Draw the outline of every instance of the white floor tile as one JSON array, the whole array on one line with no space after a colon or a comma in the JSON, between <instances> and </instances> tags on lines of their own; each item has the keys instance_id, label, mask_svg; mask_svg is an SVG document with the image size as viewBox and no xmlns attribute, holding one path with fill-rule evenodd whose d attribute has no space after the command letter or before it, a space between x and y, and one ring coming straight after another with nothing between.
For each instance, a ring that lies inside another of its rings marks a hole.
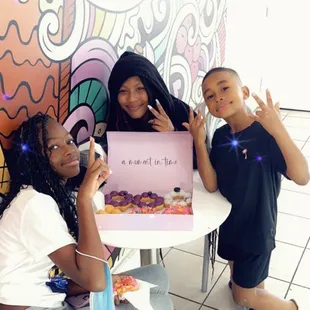
<instances>
[{"instance_id":1,"label":"white floor tile","mask_svg":"<svg viewBox=\"0 0 310 310\"><path fill-rule=\"evenodd\" d=\"M303 141L307 141L310 135L310 129L298 128L287 126L286 127L292 139L297 140Z\"/></svg>"},{"instance_id":2,"label":"white floor tile","mask_svg":"<svg viewBox=\"0 0 310 310\"><path fill-rule=\"evenodd\" d=\"M284 117L288 115L288 110L282 110L281 108L280 113L282 117Z\"/></svg>"},{"instance_id":3,"label":"white floor tile","mask_svg":"<svg viewBox=\"0 0 310 310\"><path fill-rule=\"evenodd\" d=\"M276 239L278 241L284 242L299 246L305 247L310 237L310 219L306 219L290 215L279 213L278 215L278 219ZM310 199L310 194L309 197Z\"/></svg>"},{"instance_id":4,"label":"white floor tile","mask_svg":"<svg viewBox=\"0 0 310 310\"><path fill-rule=\"evenodd\" d=\"M310 184L309 182L306 186L302 186L298 185L292 181L288 180L285 177L282 182L281 188L284 189L296 192L303 193L310 195Z\"/></svg>"},{"instance_id":5,"label":"white floor tile","mask_svg":"<svg viewBox=\"0 0 310 310\"><path fill-rule=\"evenodd\" d=\"M299 149L302 149L305 145L307 143L303 142L305 141L293 140L295 144L296 144Z\"/></svg>"},{"instance_id":6,"label":"white floor tile","mask_svg":"<svg viewBox=\"0 0 310 310\"><path fill-rule=\"evenodd\" d=\"M189 243L184 244L176 247L173 248L175 248L195 254L201 256L203 256L204 248L204 237L203 237Z\"/></svg>"},{"instance_id":7,"label":"white floor tile","mask_svg":"<svg viewBox=\"0 0 310 310\"><path fill-rule=\"evenodd\" d=\"M309 288L310 288L310 250L306 250L306 251L303 256L303 257L299 266L296 274L293 280L293 283L299 285ZM309 297L310 299L310 294Z\"/></svg>"},{"instance_id":8,"label":"white floor tile","mask_svg":"<svg viewBox=\"0 0 310 310\"><path fill-rule=\"evenodd\" d=\"M278 208L279 212L281 212L285 213L302 217L309 218L310 220L310 195L290 191L282 189L278 199Z\"/></svg>"},{"instance_id":9,"label":"white floor tile","mask_svg":"<svg viewBox=\"0 0 310 310\"><path fill-rule=\"evenodd\" d=\"M182 245L175 247L175 248L191 253L201 256L203 256L204 248L204 237L202 237L192 242ZM228 261L224 260L217 255L216 256L216 261L221 262L226 264L227 262Z\"/></svg>"},{"instance_id":10,"label":"white floor tile","mask_svg":"<svg viewBox=\"0 0 310 310\"><path fill-rule=\"evenodd\" d=\"M168 248L164 248L162 249L162 253L164 258L164 260L166 256L172 248L170 247Z\"/></svg>"},{"instance_id":11,"label":"white floor tile","mask_svg":"<svg viewBox=\"0 0 310 310\"><path fill-rule=\"evenodd\" d=\"M171 294L170 295L170 296L173 302L174 308L176 310L197 310L200 308L200 304L195 303L179 297L175 296Z\"/></svg>"},{"instance_id":12,"label":"white floor tile","mask_svg":"<svg viewBox=\"0 0 310 310\"><path fill-rule=\"evenodd\" d=\"M170 292L187 298L202 303L208 293L202 293L201 290L202 268L202 257L187 253L174 249L172 249L166 257L165 260L166 266L171 282L170 288ZM209 274L209 289L214 284L225 267L227 265L219 263L215 263L215 269L214 276L212 280L212 284L210 284L211 277ZM210 266L210 275L213 269Z\"/></svg>"},{"instance_id":13,"label":"white floor tile","mask_svg":"<svg viewBox=\"0 0 310 310\"><path fill-rule=\"evenodd\" d=\"M298 111L288 111L288 114L286 114L290 117L308 118L310 118L310 112Z\"/></svg>"},{"instance_id":14,"label":"white floor tile","mask_svg":"<svg viewBox=\"0 0 310 310\"><path fill-rule=\"evenodd\" d=\"M310 129L310 119L307 118L291 117L289 115L284 119L283 123L286 127L287 126L299 128L301 128Z\"/></svg>"},{"instance_id":15,"label":"white floor tile","mask_svg":"<svg viewBox=\"0 0 310 310\"><path fill-rule=\"evenodd\" d=\"M299 310L309 310L310 308L310 289L302 288L298 286L292 285L288 294L287 299L295 299L299 306Z\"/></svg>"},{"instance_id":16,"label":"white floor tile","mask_svg":"<svg viewBox=\"0 0 310 310\"><path fill-rule=\"evenodd\" d=\"M232 296L231 291L228 286L228 283L230 279L230 271L228 266L227 266L224 272L215 286L212 290L210 294L204 304L211 307L218 309L225 310L223 309L237 310L241 310L242 308L236 305L233 300Z\"/></svg>"},{"instance_id":17,"label":"white floor tile","mask_svg":"<svg viewBox=\"0 0 310 310\"><path fill-rule=\"evenodd\" d=\"M310 142L307 142L303 147L302 152L305 156L310 156Z\"/></svg>"},{"instance_id":18,"label":"white floor tile","mask_svg":"<svg viewBox=\"0 0 310 310\"><path fill-rule=\"evenodd\" d=\"M219 309L229 309L238 310L242 308L238 306L234 302L232 298L231 291L228 286L229 278L230 280L230 275L229 268L227 267L205 302L205 305ZM286 293L289 286L289 283L281 281L271 278L267 278L265 285L266 289L275 295L279 297L284 298Z\"/></svg>"},{"instance_id":19,"label":"white floor tile","mask_svg":"<svg viewBox=\"0 0 310 310\"><path fill-rule=\"evenodd\" d=\"M270 265L269 276L285 281L290 282L294 274L297 265L301 257L303 250L302 248L291 245L281 243L277 242L276 248L272 253Z\"/></svg>"},{"instance_id":20,"label":"white floor tile","mask_svg":"<svg viewBox=\"0 0 310 310\"><path fill-rule=\"evenodd\" d=\"M273 294L281 298L285 298L285 296L289 286L289 284L290 283L281 281L268 277L265 282L265 286L266 290L267 290Z\"/></svg>"}]
</instances>

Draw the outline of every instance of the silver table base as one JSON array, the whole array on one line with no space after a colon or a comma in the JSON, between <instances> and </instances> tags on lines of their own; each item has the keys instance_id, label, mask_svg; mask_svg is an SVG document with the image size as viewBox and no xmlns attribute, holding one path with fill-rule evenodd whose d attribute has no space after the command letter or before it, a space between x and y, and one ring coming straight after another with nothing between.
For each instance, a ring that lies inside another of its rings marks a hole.
<instances>
[{"instance_id":1,"label":"silver table base","mask_svg":"<svg viewBox=\"0 0 310 310\"><path fill-rule=\"evenodd\" d=\"M208 235L205 235L204 240L204 244L203 263L202 278L201 291L204 293L206 293L208 289L209 268L210 259L209 248L209 240Z\"/></svg>"},{"instance_id":2,"label":"silver table base","mask_svg":"<svg viewBox=\"0 0 310 310\"><path fill-rule=\"evenodd\" d=\"M152 264L159 264L160 262L159 249L154 250L150 249L146 249L148 250L140 250L141 267L142 266L144 266Z\"/></svg>"}]
</instances>

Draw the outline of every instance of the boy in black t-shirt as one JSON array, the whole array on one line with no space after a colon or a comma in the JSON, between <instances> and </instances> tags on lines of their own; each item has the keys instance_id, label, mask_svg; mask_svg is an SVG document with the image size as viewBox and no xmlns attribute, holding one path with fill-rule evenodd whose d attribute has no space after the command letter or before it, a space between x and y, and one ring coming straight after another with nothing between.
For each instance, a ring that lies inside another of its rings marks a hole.
<instances>
[{"instance_id":1,"label":"boy in black t-shirt","mask_svg":"<svg viewBox=\"0 0 310 310\"><path fill-rule=\"evenodd\" d=\"M257 310L297 310L298 306L294 300L289 301L278 298L264 289L264 281L268 276L269 265L271 253L275 246L276 223L277 217L277 198L280 190L281 174L300 185L306 185L309 180L309 173L307 161L290 137L281 121L278 104L274 105L269 91L267 91L267 105L256 94L252 94L261 109L254 115L248 113L244 102L249 96L249 89L242 84L236 71L226 68L214 68L206 74L202 84L203 97L210 113L215 117L223 119L228 123L216 131L212 141L212 149L209 157L205 145L206 133L204 127L205 120L200 111L195 118L191 110L189 122L183 125L192 133L194 139L200 176L206 189L211 192L219 189L232 205L232 211L227 219L220 228L218 252L219 256L229 261L231 269L232 289L234 300L239 305Z\"/></svg>"}]
</instances>

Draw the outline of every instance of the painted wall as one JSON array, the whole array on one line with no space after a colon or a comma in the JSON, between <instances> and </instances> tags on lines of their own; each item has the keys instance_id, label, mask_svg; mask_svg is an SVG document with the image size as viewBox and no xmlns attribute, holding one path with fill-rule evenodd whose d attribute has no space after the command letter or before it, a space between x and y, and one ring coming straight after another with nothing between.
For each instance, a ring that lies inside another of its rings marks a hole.
<instances>
[{"instance_id":1,"label":"painted wall","mask_svg":"<svg viewBox=\"0 0 310 310\"><path fill-rule=\"evenodd\" d=\"M195 107L203 101L200 85L205 72L211 68L222 64L225 56L225 22L226 0L64 0L0 0L0 171L0 193L7 192L9 176L4 157L9 147L12 134L22 121L40 111L50 115L64 125L80 142L91 135L99 137L105 132L108 109L108 101L107 82L114 63L125 50L132 50L145 56L155 64L168 86L172 94Z\"/></svg>"}]
</instances>

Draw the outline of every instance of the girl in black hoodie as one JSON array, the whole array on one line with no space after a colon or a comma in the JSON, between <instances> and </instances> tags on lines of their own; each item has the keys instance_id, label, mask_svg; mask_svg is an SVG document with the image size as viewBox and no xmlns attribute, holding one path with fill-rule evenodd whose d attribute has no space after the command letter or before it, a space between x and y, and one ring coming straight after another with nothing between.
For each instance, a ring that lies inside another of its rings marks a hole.
<instances>
[{"instance_id":1,"label":"girl in black hoodie","mask_svg":"<svg viewBox=\"0 0 310 310\"><path fill-rule=\"evenodd\" d=\"M189 117L189 106L185 103L170 94L166 85L155 66L146 58L131 52L125 52L115 64L109 79L108 85L110 96L110 109L108 121L107 131L137 131L141 132L164 131L186 131L186 128L181 123L187 122Z\"/></svg>"}]
</instances>

